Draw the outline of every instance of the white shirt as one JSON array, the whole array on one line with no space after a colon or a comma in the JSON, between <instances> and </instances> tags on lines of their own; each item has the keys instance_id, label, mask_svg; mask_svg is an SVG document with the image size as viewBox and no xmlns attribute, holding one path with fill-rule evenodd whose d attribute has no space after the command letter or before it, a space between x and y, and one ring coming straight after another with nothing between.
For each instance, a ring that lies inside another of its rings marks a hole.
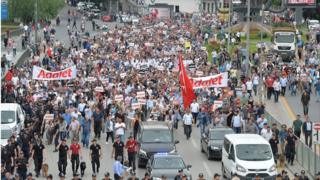
<instances>
[{"instance_id":1,"label":"white shirt","mask_svg":"<svg viewBox=\"0 0 320 180\"><path fill-rule=\"evenodd\" d=\"M123 123L118 123L118 121L115 125L115 130L116 128L115 134L118 135L124 135L124 130L126 126L125 123L121 122Z\"/></svg>"},{"instance_id":2,"label":"white shirt","mask_svg":"<svg viewBox=\"0 0 320 180\"><path fill-rule=\"evenodd\" d=\"M252 90L253 85L252 81L248 81L247 80L246 85L247 90Z\"/></svg>"},{"instance_id":3,"label":"white shirt","mask_svg":"<svg viewBox=\"0 0 320 180\"><path fill-rule=\"evenodd\" d=\"M238 115L234 116L233 115L232 124L233 122L233 127L241 127L241 117Z\"/></svg>"},{"instance_id":4,"label":"white shirt","mask_svg":"<svg viewBox=\"0 0 320 180\"><path fill-rule=\"evenodd\" d=\"M282 78L281 76L280 81L280 83L282 87L288 86L287 85L287 78Z\"/></svg>"},{"instance_id":5,"label":"white shirt","mask_svg":"<svg viewBox=\"0 0 320 180\"><path fill-rule=\"evenodd\" d=\"M312 126L311 122L307 122L306 125L306 129L307 131L311 131L312 130Z\"/></svg>"},{"instance_id":6,"label":"white shirt","mask_svg":"<svg viewBox=\"0 0 320 180\"><path fill-rule=\"evenodd\" d=\"M193 103L190 105L192 113L198 113L199 111L199 104L195 102L196 103Z\"/></svg>"},{"instance_id":7,"label":"white shirt","mask_svg":"<svg viewBox=\"0 0 320 180\"><path fill-rule=\"evenodd\" d=\"M192 114L184 114L183 119L183 121L185 125L192 125L192 122L193 118Z\"/></svg>"},{"instance_id":8,"label":"white shirt","mask_svg":"<svg viewBox=\"0 0 320 180\"><path fill-rule=\"evenodd\" d=\"M280 91L281 87L280 83L277 81L276 80L273 84L274 91Z\"/></svg>"},{"instance_id":9,"label":"white shirt","mask_svg":"<svg viewBox=\"0 0 320 180\"><path fill-rule=\"evenodd\" d=\"M272 137L272 132L273 131L269 130L269 133L267 129L263 128L261 131L261 136L267 140L268 142Z\"/></svg>"},{"instance_id":10,"label":"white shirt","mask_svg":"<svg viewBox=\"0 0 320 180\"><path fill-rule=\"evenodd\" d=\"M258 85L259 83L259 76L254 76L253 79L253 83L254 85Z\"/></svg>"}]
</instances>

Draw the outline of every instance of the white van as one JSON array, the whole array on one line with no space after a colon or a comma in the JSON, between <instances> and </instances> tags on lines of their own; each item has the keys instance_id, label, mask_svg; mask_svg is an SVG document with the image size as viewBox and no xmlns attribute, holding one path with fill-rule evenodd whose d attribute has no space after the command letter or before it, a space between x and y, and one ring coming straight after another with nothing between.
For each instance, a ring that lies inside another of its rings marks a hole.
<instances>
[{"instance_id":1,"label":"white van","mask_svg":"<svg viewBox=\"0 0 320 180\"><path fill-rule=\"evenodd\" d=\"M15 103L2 103L0 104L1 122L1 126L5 126L12 130L13 133L19 134L21 130L22 129L24 128L25 114L23 110L19 104Z\"/></svg>"},{"instance_id":2,"label":"white van","mask_svg":"<svg viewBox=\"0 0 320 180\"><path fill-rule=\"evenodd\" d=\"M274 179L277 174L276 166L270 144L264 138L259 135L255 134L228 134L225 135L222 153L222 171L223 175L230 179L234 175L236 175L242 179L253 179L257 174L265 180L270 179Z\"/></svg>"}]
</instances>

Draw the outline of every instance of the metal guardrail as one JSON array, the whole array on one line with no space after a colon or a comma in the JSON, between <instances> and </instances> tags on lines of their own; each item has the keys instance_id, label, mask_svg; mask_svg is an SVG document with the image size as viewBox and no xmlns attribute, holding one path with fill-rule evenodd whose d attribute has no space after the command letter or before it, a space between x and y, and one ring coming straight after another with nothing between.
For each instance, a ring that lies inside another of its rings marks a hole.
<instances>
[{"instance_id":1,"label":"metal guardrail","mask_svg":"<svg viewBox=\"0 0 320 180\"><path fill-rule=\"evenodd\" d=\"M318 154L309 147L300 139L299 138L296 142L296 152L295 159L304 169L305 170L309 172L309 174L313 176L313 178L315 177L318 172L320 172L320 155ZM281 129L281 125L283 125L272 116L269 113L265 112L266 118L268 119L269 125L272 125L273 123L277 124L278 129Z\"/></svg>"}]
</instances>

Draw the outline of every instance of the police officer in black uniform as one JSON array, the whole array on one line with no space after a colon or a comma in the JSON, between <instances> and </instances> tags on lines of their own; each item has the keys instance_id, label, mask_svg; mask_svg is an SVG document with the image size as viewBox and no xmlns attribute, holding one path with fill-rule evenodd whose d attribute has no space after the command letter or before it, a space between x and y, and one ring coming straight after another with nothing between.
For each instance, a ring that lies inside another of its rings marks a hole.
<instances>
[{"instance_id":1,"label":"police officer in black uniform","mask_svg":"<svg viewBox=\"0 0 320 180\"><path fill-rule=\"evenodd\" d=\"M59 153L59 158L58 163L59 173L60 177L61 175L65 175L66 174L67 160L69 147L66 144L66 139L63 139L60 143L57 148Z\"/></svg>"},{"instance_id":2,"label":"police officer in black uniform","mask_svg":"<svg viewBox=\"0 0 320 180\"><path fill-rule=\"evenodd\" d=\"M121 164L123 164L124 154L124 147L125 147L123 142L120 140L120 136L117 136L115 142L113 143L113 147L111 157L112 158L114 157L116 161L117 159L118 158L116 157L121 156L122 160L121 159Z\"/></svg>"},{"instance_id":3,"label":"police officer in black uniform","mask_svg":"<svg viewBox=\"0 0 320 180\"><path fill-rule=\"evenodd\" d=\"M100 159L102 156L101 146L98 144L97 143L95 138L94 140L93 138L92 143L90 146L90 158L91 160L93 173L94 175L99 172L100 164Z\"/></svg>"},{"instance_id":4,"label":"police officer in black uniform","mask_svg":"<svg viewBox=\"0 0 320 180\"><path fill-rule=\"evenodd\" d=\"M42 142L41 139L37 139L35 144L33 145L32 150L32 157L34 161L34 165L35 169L36 177L39 177L40 173L40 171L42 167L43 160L45 147Z\"/></svg>"}]
</instances>

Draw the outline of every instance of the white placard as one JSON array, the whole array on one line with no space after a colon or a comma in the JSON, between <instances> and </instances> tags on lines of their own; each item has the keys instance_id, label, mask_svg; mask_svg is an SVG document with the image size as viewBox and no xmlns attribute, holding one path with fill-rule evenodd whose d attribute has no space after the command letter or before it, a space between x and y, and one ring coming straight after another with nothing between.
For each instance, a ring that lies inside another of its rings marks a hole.
<instances>
[{"instance_id":1,"label":"white placard","mask_svg":"<svg viewBox=\"0 0 320 180\"><path fill-rule=\"evenodd\" d=\"M123 95L116 95L115 97L115 101L119 102L123 101L124 98Z\"/></svg>"},{"instance_id":2,"label":"white placard","mask_svg":"<svg viewBox=\"0 0 320 180\"><path fill-rule=\"evenodd\" d=\"M138 99L142 99L145 98L145 91L139 91L141 92L137 92L137 97Z\"/></svg>"}]
</instances>

